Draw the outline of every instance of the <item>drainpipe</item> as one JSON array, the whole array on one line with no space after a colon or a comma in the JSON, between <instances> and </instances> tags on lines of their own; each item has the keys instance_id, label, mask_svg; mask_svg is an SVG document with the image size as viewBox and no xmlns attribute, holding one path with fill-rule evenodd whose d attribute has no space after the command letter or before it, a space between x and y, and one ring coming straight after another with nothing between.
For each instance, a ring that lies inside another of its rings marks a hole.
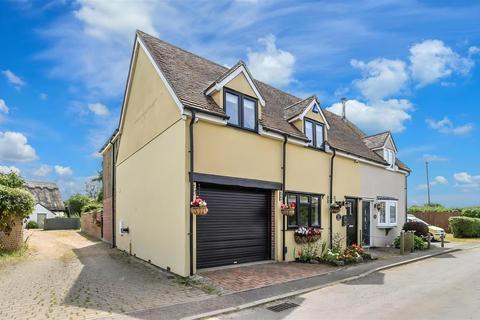
<instances>
[{"instance_id":1,"label":"drainpipe","mask_svg":"<svg viewBox=\"0 0 480 320\"><path fill-rule=\"evenodd\" d=\"M195 111L191 108L191 120L189 126L189 136L190 142L189 140L190 150L190 202L194 201L194 183L193 179L194 165L194 130L193 126L196 120L196 115ZM189 249L190 261L190 276L193 276L193 219L193 215L189 212L189 243L190 251Z\"/></svg>"},{"instance_id":2,"label":"drainpipe","mask_svg":"<svg viewBox=\"0 0 480 320\"><path fill-rule=\"evenodd\" d=\"M407 222L408 208L408 178L410 174L410 172L408 172L405 176L405 222Z\"/></svg>"},{"instance_id":3,"label":"drainpipe","mask_svg":"<svg viewBox=\"0 0 480 320\"><path fill-rule=\"evenodd\" d=\"M112 197L112 248L116 248L116 218L115 220L116 214L116 167L115 146L115 142L113 142L112 145L112 190L113 188Z\"/></svg>"},{"instance_id":4,"label":"drainpipe","mask_svg":"<svg viewBox=\"0 0 480 320\"><path fill-rule=\"evenodd\" d=\"M286 197L285 193L286 187L285 189L286 177L286 153L287 137L288 136L284 135L283 149L282 154L282 200L284 204L285 202ZM285 242L286 224L286 218L284 215L280 215L282 216L282 224L283 222L282 231L282 260L285 261L286 257L286 246Z\"/></svg>"},{"instance_id":5,"label":"drainpipe","mask_svg":"<svg viewBox=\"0 0 480 320\"><path fill-rule=\"evenodd\" d=\"M333 154L330 160L330 199L329 208L333 201L333 190L334 170L334 160L336 156L336 149L332 147L331 147ZM331 213L329 209L329 238L330 248L332 248L333 232L332 227L333 229L333 219Z\"/></svg>"}]
</instances>

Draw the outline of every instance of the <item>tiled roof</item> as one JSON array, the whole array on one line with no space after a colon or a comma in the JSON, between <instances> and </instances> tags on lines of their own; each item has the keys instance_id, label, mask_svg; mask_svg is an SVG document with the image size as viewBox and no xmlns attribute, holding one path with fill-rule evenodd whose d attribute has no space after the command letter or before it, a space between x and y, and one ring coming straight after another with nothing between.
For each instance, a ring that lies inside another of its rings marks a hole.
<instances>
[{"instance_id":1,"label":"tiled roof","mask_svg":"<svg viewBox=\"0 0 480 320\"><path fill-rule=\"evenodd\" d=\"M58 186L54 183L48 182L44 182L28 181L26 183L26 187L34 197L36 203L40 204L47 209L51 211L64 211L65 209L64 204L62 200Z\"/></svg>"},{"instance_id":2,"label":"tiled roof","mask_svg":"<svg viewBox=\"0 0 480 320\"><path fill-rule=\"evenodd\" d=\"M384 132L369 136L363 138L363 140L367 146L371 149L374 149L383 147L387 139L390 134L390 132L386 131L388 132Z\"/></svg>"},{"instance_id":3,"label":"tiled roof","mask_svg":"<svg viewBox=\"0 0 480 320\"><path fill-rule=\"evenodd\" d=\"M138 30L137 34L143 42L159 68L165 76L168 82L179 99L187 108L194 108L223 116L226 116L224 110L215 103L212 98L204 93L213 84L222 80L244 62L240 60L233 68L228 68L167 43ZM265 102L265 106L262 110L261 125L267 130L271 130L302 139L308 140L305 135L287 120L301 113L315 97L313 96L306 99L301 99L257 80L253 80ZM324 114L330 126L328 134L328 139L331 146L348 153L386 165L385 160L367 147L362 139L365 135L356 126L336 115L323 109Z\"/></svg>"},{"instance_id":4,"label":"tiled roof","mask_svg":"<svg viewBox=\"0 0 480 320\"><path fill-rule=\"evenodd\" d=\"M303 100L297 102L291 105L286 107L284 110L284 117L287 121L303 113L307 107L311 104L312 101L316 99L316 97L315 96L311 96Z\"/></svg>"}]
</instances>

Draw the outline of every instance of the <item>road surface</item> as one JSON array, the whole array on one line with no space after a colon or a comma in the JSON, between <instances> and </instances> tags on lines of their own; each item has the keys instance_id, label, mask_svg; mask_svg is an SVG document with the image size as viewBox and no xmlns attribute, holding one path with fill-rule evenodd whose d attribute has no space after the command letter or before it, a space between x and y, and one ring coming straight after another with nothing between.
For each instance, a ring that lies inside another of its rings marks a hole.
<instances>
[{"instance_id":1,"label":"road surface","mask_svg":"<svg viewBox=\"0 0 480 320\"><path fill-rule=\"evenodd\" d=\"M339 319L343 320L352 319L386 319L390 320L399 319L480 319L480 247L444 255L373 274L369 276L349 283L337 285L318 290L290 299L218 317L220 319L259 319L263 320L276 319ZM278 313L268 310L267 307L277 305L282 302L292 302L300 305Z\"/></svg>"}]
</instances>

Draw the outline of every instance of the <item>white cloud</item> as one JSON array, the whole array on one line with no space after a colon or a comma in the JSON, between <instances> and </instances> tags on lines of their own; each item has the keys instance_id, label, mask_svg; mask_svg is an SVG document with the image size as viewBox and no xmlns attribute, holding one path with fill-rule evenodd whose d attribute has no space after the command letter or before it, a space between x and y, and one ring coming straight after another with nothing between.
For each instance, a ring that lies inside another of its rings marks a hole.
<instances>
[{"instance_id":1,"label":"white cloud","mask_svg":"<svg viewBox=\"0 0 480 320\"><path fill-rule=\"evenodd\" d=\"M436 176L430 183L430 187L432 187L436 185L446 185L448 184L448 180L443 176ZM427 184L420 184L416 186L418 190L426 190L427 188Z\"/></svg>"},{"instance_id":2,"label":"white cloud","mask_svg":"<svg viewBox=\"0 0 480 320\"><path fill-rule=\"evenodd\" d=\"M7 69L8 70L3 70L2 73L7 79L9 82L11 84L15 86L15 88L19 89L26 84L22 79L11 71Z\"/></svg>"},{"instance_id":3,"label":"white cloud","mask_svg":"<svg viewBox=\"0 0 480 320\"><path fill-rule=\"evenodd\" d=\"M105 116L109 115L110 112L106 106L100 103L95 103L91 104L88 104L88 109L96 115L99 116Z\"/></svg>"},{"instance_id":4,"label":"white cloud","mask_svg":"<svg viewBox=\"0 0 480 320\"><path fill-rule=\"evenodd\" d=\"M426 122L429 127L429 128L437 130L442 133L447 133L445 134L451 133L455 135L464 135L470 133L474 128L473 124L468 123L463 125L458 126L454 126L453 122L449 119L449 118L445 117L442 119L437 121L430 119L426 119Z\"/></svg>"},{"instance_id":5,"label":"white cloud","mask_svg":"<svg viewBox=\"0 0 480 320\"><path fill-rule=\"evenodd\" d=\"M66 167L58 165L55 165L54 167L55 173L59 176L64 177L68 177L73 175L73 172L71 168L70 167Z\"/></svg>"},{"instance_id":6,"label":"white cloud","mask_svg":"<svg viewBox=\"0 0 480 320\"><path fill-rule=\"evenodd\" d=\"M468 51L469 58L470 57L471 57L475 55L480 53L480 47L472 46L471 46Z\"/></svg>"},{"instance_id":7,"label":"white cloud","mask_svg":"<svg viewBox=\"0 0 480 320\"><path fill-rule=\"evenodd\" d=\"M400 93L405 86L409 79L409 77L405 63L401 60L393 60L380 58L368 62L368 63L356 60L351 60L351 65L356 68L362 71L363 78L353 81L354 85L359 89L363 96L369 100L379 100Z\"/></svg>"},{"instance_id":8,"label":"white cloud","mask_svg":"<svg viewBox=\"0 0 480 320\"><path fill-rule=\"evenodd\" d=\"M465 75L471 70L474 65L474 61L469 58L462 57L447 46L441 40L427 40L414 45L410 49L410 69L413 79L418 82L418 87L422 87L435 82L440 79L448 77L453 74Z\"/></svg>"},{"instance_id":9,"label":"white cloud","mask_svg":"<svg viewBox=\"0 0 480 320\"><path fill-rule=\"evenodd\" d=\"M48 165L41 165L40 167L33 172L33 175L40 177L45 177L49 175L52 171L52 167Z\"/></svg>"},{"instance_id":10,"label":"white cloud","mask_svg":"<svg viewBox=\"0 0 480 320\"><path fill-rule=\"evenodd\" d=\"M441 184L444 185L448 184L448 180L443 176L437 176L434 178L434 182L437 184Z\"/></svg>"},{"instance_id":11,"label":"white cloud","mask_svg":"<svg viewBox=\"0 0 480 320\"><path fill-rule=\"evenodd\" d=\"M293 81L292 75L295 62L295 57L289 52L277 48L275 43L276 39L275 36L271 34L263 38L259 38L259 42L266 46L264 51L255 52L250 49L247 54L248 58L248 62L247 63L252 74L257 79L272 85L283 86L287 85Z\"/></svg>"},{"instance_id":12,"label":"white cloud","mask_svg":"<svg viewBox=\"0 0 480 320\"><path fill-rule=\"evenodd\" d=\"M3 99L0 99L0 112L7 114L9 111L9 109L6 103Z\"/></svg>"},{"instance_id":13,"label":"white cloud","mask_svg":"<svg viewBox=\"0 0 480 320\"><path fill-rule=\"evenodd\" d=\"M0 173L5 174L13 172L17 174L20 174L20 169L14 166L0 166Z\"/></svg>"},{"instance_id":14,"label":"white cloud","mask_svg":"<svg viewBox=\"0 0 480 320\"><path fill-rule=\"evenodd\" d=\"M375 132L379 132L383 130L389 130L393 132L402 132L405 128L405 122L411 119L411 115L408 113L414 108L410 101L403 99L390 99L372 102L367 104L356 100L348 100L346 103L346 114L347 118L364 130L370 133ZM336 103L326 110L328 110L339 115L342 113L342 103Z\"/></svg>"},{"instance_id":15,"label":"white cloud","mask_svg":"<svg viewBox=\"0 0 480 320\"><path fill-rule=\"evenodd\" d=\"M474 189L479 189L480 187L480 175L472 175L466 172L459 172L454 174L454 178L456 182L455 186L461 188L465 191L468 191Z\"/></svg>"},{"instance_id":16,"label":"white cloud","mask_svg":"<svg viewBox=\"0 0 480 320\"><path fill-rule=\"evenodd\" d=\"M36 153L33 147L28 144L27 137L21 133L17 132L12 132L9 131L5 132L0 132L0 160L14 162L28 162L36 160L38 158Z\"/></svg>"},{"instance_id":17,"label":"white cloud","mask_svg":"<svg viewBox=\"0 0 480 320\"><path fill-rule=\"evenodd\" d=\"M131 40L132 33L137 29L157 36L157 32L154 27L153 22L155 17L152 12L154 2L150 1L109 1L87 0L79 0L80 8L74 12L75 17L85 23L85 33L95 38L103 40L111 40L111 35L119 36L127 40Z\"/></svg>"},{"instance_id":18,"label":"white cloud","mask_svg":"<svg viewBox=\"0 0 480 320\"><path fill-rule=\"evenodd\" d=\"M448 161L448 158L442 156L431 154L424 154L423 157L424 161L432 162L439 161Z\"/></svg>"}]
</instances>

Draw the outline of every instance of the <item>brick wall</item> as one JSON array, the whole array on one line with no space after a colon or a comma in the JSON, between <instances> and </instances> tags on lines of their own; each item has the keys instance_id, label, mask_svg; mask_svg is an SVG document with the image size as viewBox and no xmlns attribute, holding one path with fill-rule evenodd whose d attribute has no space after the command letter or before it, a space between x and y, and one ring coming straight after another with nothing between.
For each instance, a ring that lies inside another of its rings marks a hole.
<instances>
[{"instance_id":1,"label":"brick wall","mask_svg":"<svg viewBox=\"0 0 480 320\"><path fill-rule=\"evenodd\" d=\"M110 198L105 198L103 202L103 225L102 223L103 231L103 238L102 240L111 244L112 242L112 197L108 197Z\"/></svg>"},{"instance_id":2,"label":"brick wall","mask_svg":"<svg viewBox=\"0 0 480 320\"><path fill-rule=\"evenodd\" d=\"M96 218L94 212L87 213L83 213L81 216L80 221L81 227L81 231L95 238L100 239L101 239L101 216L102 212L103 211L99 210L96 213Z\"/></svg>"},{"instance_id":3,"label":"brick wall","mask_svg":"<svg viewBox=\"0 0 480 320\"><path fill-rule=\"evenodd\" d=\"M8 250L8 251L17 249L21 247L23 243L23 228L22 221L23 220L19 219L15 221L15 225L12 228L12 230L9 235L7 235L2 232L0 232L0 250Z\"/></svg>"}]
</instances>

